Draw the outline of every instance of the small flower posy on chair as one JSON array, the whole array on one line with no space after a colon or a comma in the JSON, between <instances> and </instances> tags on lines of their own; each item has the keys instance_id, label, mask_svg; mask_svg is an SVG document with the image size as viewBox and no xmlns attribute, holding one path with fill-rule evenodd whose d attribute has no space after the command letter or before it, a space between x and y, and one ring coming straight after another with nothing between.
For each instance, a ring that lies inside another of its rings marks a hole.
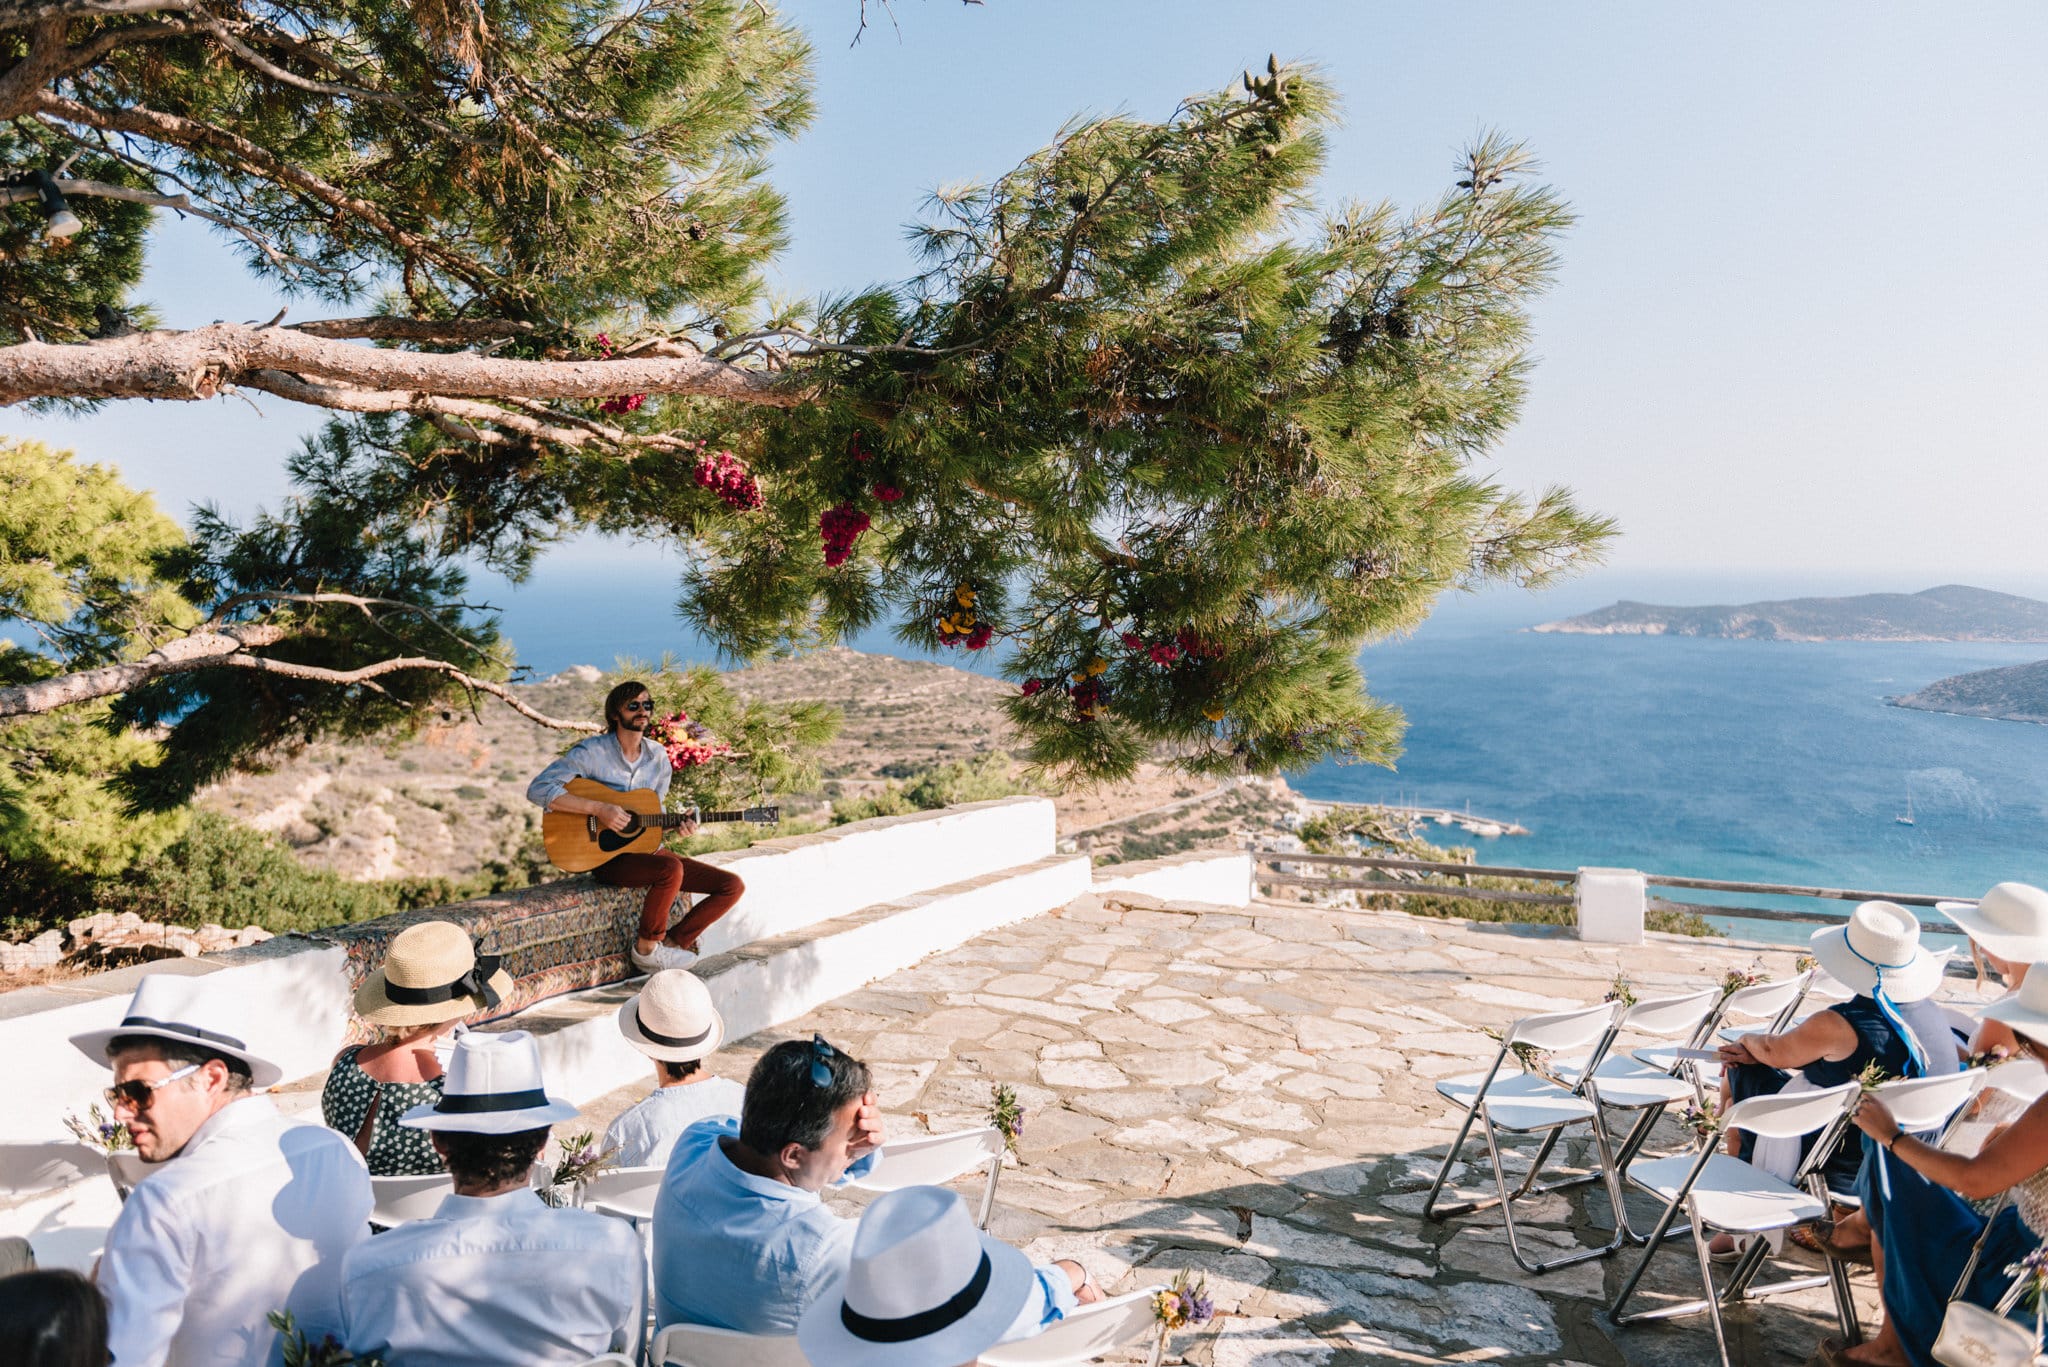
<instances>
[{"instance_id":1,"label":"small flower posy on chair","mask_svg":"<svg viewBox=\"0 0 2048 1367\"><path fill-rule=\"evenodd\" d=\"M1191 1325L1209 1322L1215 1314L1213 1302L1206 1292L1206 1275L1183 1268L1167 1287L1154 1294L1153 1307L1160 1329L1152 1360L1156 1364L1163 1354L1168 1337L1173 1332Z\"/></svg>"},{"instance_id":2,"label":"small flower posy on chair","mask_svg":"<svg viewBox=\"0 0 2048 1367\"><path fill-rule=\"evenodd\" d=\"M1002 1134L1007 1152L1013 1155L1017 1154L1017 1140L1023 1131L1026 1115L1013 1087L1006 1083L992 1084L988 1123Z\"/></svg>"},{"instance_id":3,"label":"small flower posy on chair","mask_svg":"<svg viewBox=\"0 0 2048 1367\"><path fill-rule=\"evenodd\" d=\"M599 1151L594 1133L587 1131L562 1139L558 1159L550 1175L549 1193L558 1193L562 1187L579 1188L595 1177L616 1167L617 1148ZM549 1204L555 1204L559 1198L549 1195Z\"/></svg>"},{"instance_id":4,"label":"small flower posy on chair","mask_svg":"<svg viewBox=\"0 0 2048 1367\"><path fill-rule=\"evenodd\" d=\"M383 1358L375 1354L360 1356L351 1353L331 1334L324 1334L318 1342L310 1341L305 1331L297 1326L290 1311L271 1311L267 1317L269 1324L279 1332L282 1367L388 1367Z\"/></svg>"},{"instance_id":5,"label":"small flower posy on chair","mask_svg":"<svg viewBox=\"0 0 2048 1367\"><path fill-rule=\"evenodd\" d=\"M134 1146L125 1123L111 1118L98 1103L93 1103L83 1119L75 1113L68 1113L65 1118L66 1128L83 1143L105 1154L132 1150Z\"/></svg>"}]
</instances>

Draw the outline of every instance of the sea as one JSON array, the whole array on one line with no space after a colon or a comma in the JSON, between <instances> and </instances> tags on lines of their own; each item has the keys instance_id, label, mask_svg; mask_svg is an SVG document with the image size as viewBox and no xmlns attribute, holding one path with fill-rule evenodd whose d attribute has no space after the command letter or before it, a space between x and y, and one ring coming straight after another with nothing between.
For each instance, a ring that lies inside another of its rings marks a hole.
<instances>
[{"instance_id":1,"label":"sea","mask_svg":"<svg viewBox=\"0 0 2048 1367\"><path fill-rule=\"evenodd\" d=\"M1951 643L1805 643L1533 633L1526 626L1625 597L1672 603L1730 602L1816 590L1814 585L1750 582L1621 582L1610 578L1579 585L1563 598L1508 594L1449 599L1414 636L1370 646L1359 658L1371 691L1407 714L1406 746L1395 767L1326 763L1290 777L1297 791L1316 799L1447 808L1528 829L1527 836L1476 837L1450 825L1426 828L1434 843L1476 845L1480 862L1544 868L1629 867L1656 874L1971 898L2007 878L2048 886L2048 727L1888 707L1885 700L1951 674L2048 657L2044 645ZM543 675L576 662L611 666L616 657L712 660L712 652L677 623L660 569L594 564L538 576L529 584L494 595L521 660ZM1690 901L1762 905L1841 915L1849 904L1691 891L1670 894ZM878 630L850 643L861 649L994 670L993 658L920 655ZM1751 937L1784 941L1804 934L1795 928L1744 920L1734 928ZM1925 586L1834 584L1827 591Z\"/></svg>"}]
</instances>

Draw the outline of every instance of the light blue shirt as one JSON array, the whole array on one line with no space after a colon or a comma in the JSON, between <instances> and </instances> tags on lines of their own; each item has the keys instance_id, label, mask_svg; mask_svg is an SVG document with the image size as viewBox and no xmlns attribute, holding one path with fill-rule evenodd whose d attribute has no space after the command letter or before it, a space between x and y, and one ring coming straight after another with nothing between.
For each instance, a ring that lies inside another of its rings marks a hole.
<instances>
[{"instance_id":1,"label":"light blue shirt","mask_svg":"<svg viewBox=\"0 0 2048 1367\"><path fill-rule=\"evenodd\" d=\"M374 1353L404 1367L577 1367L598 1355L619 1350L637 1359L644 1332L645 1265L639 1239L630 1223L587 1211L549 1208L528 1188L488 1197L446 1196L432 1218L403 1224L357 1245L341 1261L343 1344L359 1356Z\"/></svg>"},{"instance_id":2,"label":"light blue shirt","mask_svg":"<svg viewBox=\"0 0 2048 1367\"><path fill-rule=\"evenodd\" d=\"M690 1125L705 1118L739 1115L744 1096L744 1085L729 1079L708 1076L702 1080L661 1087L616 1118L606 1132L601 1150L616 1150L615 1161L620 1167L665 1166L677 1137Z\"/></svg>"},{"instance_id":3,"label":"light blue shirt","mask_svg":"<svg viewBox=\"0 0 2048 1367\"><path fill-rule=\"evenodd\" d=\"M571 778L588 778L619 791L646 788L665 798L674 774L666 749L643 738L636 761L627 761L614 734L608 731L579 741L536 776L527 789L527 799L544 809L564 792Z\"/></svg>"},{"instance_id":4,"label":"light blue shirt","mask_svg":"<svg viewBox=\"0 0 2048 1367\"><path fill-rule=\"evenodd\" d=\"M828 1211L818 1194L744 1172L725 1155L720 1141L739 1135L738 1118L722 1117L698 1122L685 1129L674 1145L654 1209L653 1264L658 1325L695 1323L766 1335L793 1335L808 1303L847 1271L857 1223ZM1002 1342L1029 1337L1073 1308L1075 1300L1066 1274L1056 1268L1037 1268L1037 1284ZM863 1176L873 1162L870 1154L849 1167L847 1177Z\"/></svg>"}]
</instances>

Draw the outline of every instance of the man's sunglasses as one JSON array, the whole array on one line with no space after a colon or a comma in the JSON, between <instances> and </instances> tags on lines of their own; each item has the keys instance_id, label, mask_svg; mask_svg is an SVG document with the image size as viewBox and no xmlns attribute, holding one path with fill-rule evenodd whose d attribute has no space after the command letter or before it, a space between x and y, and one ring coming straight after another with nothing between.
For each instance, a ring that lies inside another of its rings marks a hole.
<instances>
[{"instance_id":1,"label":"man's sunglasses","mask_svg":"<svg viewBox=\"0 0 2048 1367\"><path fill-rule=\"evenodd\" d=\"M105 1089L104 1096L110 1108L126 1107L138 1113L150 1108L156 1091L196 1073L204 1065L195 1063L187 1065L153 1082L132 1079Z\"/></svg>"},{"instance_id":2,"label":"man's sunglasses","mask_svg":"<svg viewBox=\"0 0 2048 1367\"><path fill-rule=\"evenodd\" d=\"M620 708L621 712L651 712L655 709L652 701L643 700L622 704Z\"/></svg>"},{"instance_id":3,"label":"man's sunglasses","mask_svg":"<svg viewBox=\"0 0 2048 1367\"><path fill-rule=\"evenodd\" d=\"M829 1087L833 1081L833 1072L829 1061L840 1052L823 1039L821 1035L815 1033L811 1045L810 1076L812 1084L817 1087Z\"/></svg>"}]
</instances>

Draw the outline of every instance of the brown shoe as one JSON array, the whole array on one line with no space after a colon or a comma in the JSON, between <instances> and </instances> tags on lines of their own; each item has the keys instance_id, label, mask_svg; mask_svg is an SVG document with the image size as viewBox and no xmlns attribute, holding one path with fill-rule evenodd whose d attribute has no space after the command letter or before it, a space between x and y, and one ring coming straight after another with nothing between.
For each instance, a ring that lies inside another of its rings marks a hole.
<instances>
[{"instance_id":1,"label":"brown shoe","mask_svg":"<svg viewBox=\"0 0 2048 1367\"><path fill-rule=\"evenodd\" d=\"M1847 1245L1834 1242L1834 1223L1818 1221L1795 1227L1788 1232L1791 1242L1806 1250L1837 1261L1866 1266L1875 1266L1870 1243Z\"/></svg>"}]
</instances>

